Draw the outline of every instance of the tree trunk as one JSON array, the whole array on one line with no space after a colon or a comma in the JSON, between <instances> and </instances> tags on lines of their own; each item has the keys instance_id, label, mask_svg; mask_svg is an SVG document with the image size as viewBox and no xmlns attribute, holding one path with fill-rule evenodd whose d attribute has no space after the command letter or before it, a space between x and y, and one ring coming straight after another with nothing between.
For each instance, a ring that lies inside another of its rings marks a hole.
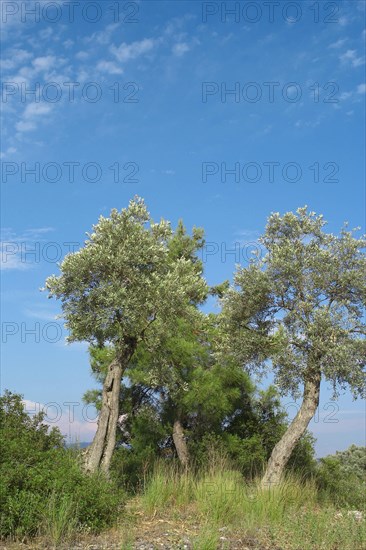
<instances>
[{"instance_id":1,"label":"tree trunk","mask_svg":"<svg viewBox=\"0 0 366 550\"><path fill-rule=\"evenodd\" d=\"M299 440L305 432L309 423L313 417L319 404L320 387L321 373L317 372L312 377L305 381L303 397L303 402L297 414L280 440L275 446L269 459L265 473L261 481L262 487L270 487L279 483L282 477L286 465L291 455L294 448Z\"/></svg>"},{"instance_id":2,"label":"tree trunk","mask_svg":"<svg viewBox=\"0 0 366 550\"><path fill-rule=\"evenodd\" d=\"M189 455L187 445L184 437L184 433L182 425L180 420L175 420L173 427L173 439L178 456L179 459L182 465L186 468L188 467Z\"/></svg>"},{"instance_id":3,"label":"tree trunk","mask_svg":"<svg viewBox=\"0 0 366 550\"><path fill-rule=\"evenodd\" d=\"M86 454L85 467L86 471L92 473L100 469L105 472L108 473L116 441L116 434L117 422L119 414L119 403L121 380L130 358L133 352L128 352L118 357L109 365L106 377L104 382L102 396L102 405L98 420L98 427L92 443Z\"/></svg>"}]
</instances>

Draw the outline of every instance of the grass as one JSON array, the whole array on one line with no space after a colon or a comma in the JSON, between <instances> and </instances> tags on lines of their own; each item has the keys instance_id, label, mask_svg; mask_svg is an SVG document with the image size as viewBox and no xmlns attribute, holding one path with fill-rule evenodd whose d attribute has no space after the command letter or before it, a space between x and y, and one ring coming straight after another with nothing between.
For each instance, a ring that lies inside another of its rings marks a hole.
<instances>
[{"instance_id":1,"label":"grass","mask_svg":"<svg viewBox=\"0 0 366 550\"><path fill-rule=\"evenodd\" d=\"M145 490L136 500L139 509L145 514L157 520L162 517L182 518L188 514L200 525L200 534L195 537L194 548L207 550L225 547L225 543L220 541L220 529L226 529L235 537L255 536L255 540L265 548L280 548L286 550L356 550L366 547L365 521L360 522L344 513L342 518L336 517L338 510L329 503L319 503L319 497L315 482L302 480L289 474L279 486L268 489L261 488L258 479L251 483L245 482L239 473L223 462L220 466L211 467L203 474L182 473L174 466L169 466L159 463L151 478L146 484Z\"/></svg>"},{"instance_id":2,"label":"grass","mask_svg":"<svg viewBox=\"0 0 366 550\"><path fill-rule=\"evenodd\" d=\"M59 498L54 491L48 499L44 520L40 527L40 533L47 541L56 546L71 540L75 535L77 531L77 504L75 504L74 499L68 495L63 495Z\"/></svg>"},{"instance_id":3,"label":"grass","mask_svg":"<svg viewBox=\"0 0 366 550\"><path fill-rule=\"evenodd\" d=\"M78 514L77 503L69 496L58 497L53 493L47 504L44 522L40 525L41 543L37 541L35 549L50 543L57 549L62 542L62 549L77 540L84 544L83 548L102 540L107 546L117 543L122 550L134 550L136 541L140 543L159 546L162 541L170 548L182 548L187 539L195 550L209 550L251 547L260 550L359 550L366 548L365 520L359 521L347 514L347 510L341 510L319 495L315 482L288 475L280 485L267 489L261 488L259 480L245 481L226 459L212 459L208 467L203 470L191 472L181 471L177 465L158 462L153 473L145 482L141 493L129 499L120 517L118 526L97 536L78 531L76 521Z\"/></svg>"},{"instance_id":4,"label":"grass","mask_svg":"<svg viewBox=\"0 0 366 550\"><path fill-rule=\"evenodd\" d=\"M214 532L210 526L205 526L202 530L199 535L195 539L194 546L195 550L217 550L219 543L219 533Z\"/></svg>"}]
</instances>

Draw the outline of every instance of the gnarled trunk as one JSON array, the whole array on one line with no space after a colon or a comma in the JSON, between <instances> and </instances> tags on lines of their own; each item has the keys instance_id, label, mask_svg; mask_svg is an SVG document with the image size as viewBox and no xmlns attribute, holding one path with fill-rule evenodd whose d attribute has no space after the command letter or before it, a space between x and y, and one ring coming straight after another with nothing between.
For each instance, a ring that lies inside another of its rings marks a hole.
<instances>
[{"instance_id":1,"label":"gnarled trunk","mask_svg":"<svg viewBox=\"0 0 366 550\"><path fill-rule=\"evenodd\" d=\"M321 375L319 371L314 374L312 378L305 381L303 397L303 402L297 414L280 440L275 446L269 459L265 473L261 481L262 487L270 487L279 483L282 477L286 465L291 455L294 448L299 440L305 432L309 423L313 417L319 404L320 386Z\"/></svg>"},{"instance_id":2,"label":"gnarled trunk","mask_svg":"<svg viewBox=\"0 0 366 550\"><path fill-rule=\"evenodd\" d=\"M175 420L173 427L173 439L178 456L179 459L182 465L186 468L188 467L189 459L189 455L187 445L184 436L184 431L180 420Z\"/></svg>"},{"instance_id":3,"label":"gnarled trunk","mask_svg":"<svg viewBox=\"0 0 366 550\"><path fill-rule=\"evenodd\" d=\"M86 471L91 473L100 469L108 474L112 456L116 442L116 434L117 422L119 414L119 402L121 382L122 377L133 351L119 356L109 365L102 392L102 405L98 420L98 427L92 443L87 452L84 466Z\"/></svg>"}]
</instances>

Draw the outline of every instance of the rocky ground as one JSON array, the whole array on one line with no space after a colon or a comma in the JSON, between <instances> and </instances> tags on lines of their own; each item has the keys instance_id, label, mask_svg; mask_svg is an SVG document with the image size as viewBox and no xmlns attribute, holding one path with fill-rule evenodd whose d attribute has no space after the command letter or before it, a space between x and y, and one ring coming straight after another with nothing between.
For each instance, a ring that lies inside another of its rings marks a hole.
<instances>
[{"instance_id":1,"label":"rocky ground","mask_svg":"<svg viewBox=\"0 0 366 550\"><path fill-rule=\"evenodd\" d=\"M0 550L155 550L201 550L207 546L197 543L204 527L197 522L197 517L189 510L177 516L168 513L158 517L145 515L142 510L132 506L126 508L126 515L123 522L114 529L98 536L88 535L79 535L77 539L55 545L44 539L40 539L29 542L0 543ZM291 546L282 547L275 545L268 540L265 533L258 530L252 535L223 526L217 528L217 533L212 533L213 526L209 532L217 536L218 541L217 550L287 550ZM337 522L345 516L352 516L358 524L364 520L362 512L357 511L337 512L333 519Z\"/></svg>"},{"instance_id":2,"label":"rocky ground","mask_svg":"<svg viewBox=\"0 0 366 550\"><path fill-rule=\"evenodd\" d=\"M140 524L138 528L131 529L130 533L113 531L97 537L83 537L77 541L55 546L43 540L35 541L31 543L14 543L0 544L0 550L121 550L193 550L197 548L195 540L200 533L200 527L192 525L189 529L176 522L161 520L149 522L145 521ZM221 527L218 533L218 550L283 550L278 547L264 545L254 537L243 537L239 534L231 532L227 527Z\"/></svg>"}]
</instances>

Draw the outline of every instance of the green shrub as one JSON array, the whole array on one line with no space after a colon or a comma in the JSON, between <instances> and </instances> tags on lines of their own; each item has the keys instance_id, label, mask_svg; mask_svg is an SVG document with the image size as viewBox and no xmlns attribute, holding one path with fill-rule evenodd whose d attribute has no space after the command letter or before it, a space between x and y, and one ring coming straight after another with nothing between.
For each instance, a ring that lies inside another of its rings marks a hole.
<instances>
[{"instance_id":1,"label":"green shrub","mask_svg":"<svg viewBox=\"0 0 366 550\"><path fill-rule=\"evenodd\" d=\"M55 427L51 430L43 422L43 417L41 413L31 418L26 414L21 396L5 392L4 396L0 397L0 505L0 537L28 537L44 533L55 543L72 531L84 529L97 532L115 522L124 497L120 490L111 482L101 475L87 476L82 470L78 452L65 448L62 434Z\"/></svg>"},{"instance_id":2,"label":"green shrub","mask_svg":"<svg viewBox=\"0 0 366 550\"><path fill-rule=\"evenodd\" d=\"M353 444L347 451L341 452L337 452L336 455L330 455L321 459L316 474L316 478L321 500L329 500L339 507L355 508L362 511L366 508L365 487L365 462L366 448L357 447Z\"/></svg>"}]
</instances>

